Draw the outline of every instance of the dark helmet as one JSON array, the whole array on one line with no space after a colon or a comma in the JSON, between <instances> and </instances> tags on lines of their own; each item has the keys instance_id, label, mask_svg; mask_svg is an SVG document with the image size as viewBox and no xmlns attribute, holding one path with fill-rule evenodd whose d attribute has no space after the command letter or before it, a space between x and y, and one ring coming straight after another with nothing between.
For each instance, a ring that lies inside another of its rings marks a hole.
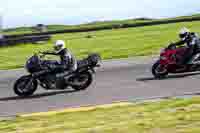
<instances>
[{"instance_id":1,"label":"dark helmet","mask_svg":"<svg viewBox=\"0 0 200 133\"><path fill-rule=\"evenodd\" d=\"M184 28L181 29L179 33L179 36L181 40L185 40L190 33L189 29L188 29L184 27Z\"/></svg>"}]
</instances>

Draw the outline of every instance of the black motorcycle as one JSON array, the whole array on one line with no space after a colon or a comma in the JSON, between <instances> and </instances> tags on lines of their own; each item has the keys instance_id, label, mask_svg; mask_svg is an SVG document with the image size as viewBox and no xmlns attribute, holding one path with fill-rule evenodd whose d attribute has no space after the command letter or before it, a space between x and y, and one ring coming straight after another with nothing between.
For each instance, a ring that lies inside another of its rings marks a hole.
<instances>
[{"instance_id":1,"label":"black motorcycle","mask_svg":"<svg viewBox=\"0 0 200 133\"><path fill-rule=\"evenodd\" d=\"M78 91L83 90L90 86L93 80L93 75L95 72L95 67L99 67L101 62L101 57L97 54L91 54L86 58L77 62L77 70L73 72L70 73L66 71L56 72L52 71L51 68L52 70L51 64L56 65L57 62L52 60L44 60L45 54L41 53L36 53L38 54L35 54L27 60L25 67L30 74L21 77L17 80L16 81L13 88L15 93L19 96L29 96L33 94L36 90L38 86L38 84L43 88L47 90L55 90L53 89L61 90L66 89L70 87Z\"/></svg>"}]
</instances>

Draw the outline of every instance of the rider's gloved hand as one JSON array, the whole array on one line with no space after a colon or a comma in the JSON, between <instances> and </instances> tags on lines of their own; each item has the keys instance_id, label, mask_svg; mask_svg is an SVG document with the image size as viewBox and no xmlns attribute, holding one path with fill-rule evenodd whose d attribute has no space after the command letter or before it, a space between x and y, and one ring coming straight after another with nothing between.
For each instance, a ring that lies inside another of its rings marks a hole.
<instances>
[{"instance_id":1,"label":"rider's gloved hand","mask_svg":"<svg viewBox=\"0 0 200 133\"><path fill-rule=\"evenodd\" d=\"M46 51L42 51L41 54L46 54L47 52Z\"/></svg>"},{"instance_id":2,"label":"rider's gloved hand","mask_svg":"<svg viewBox=\"0 0 200 133\"><path fill-rule=\"evenodd\" d=\"M173 42L169 44L168 49L169 49L175 46L175 44Z\"/></svg>"}]
</instances>

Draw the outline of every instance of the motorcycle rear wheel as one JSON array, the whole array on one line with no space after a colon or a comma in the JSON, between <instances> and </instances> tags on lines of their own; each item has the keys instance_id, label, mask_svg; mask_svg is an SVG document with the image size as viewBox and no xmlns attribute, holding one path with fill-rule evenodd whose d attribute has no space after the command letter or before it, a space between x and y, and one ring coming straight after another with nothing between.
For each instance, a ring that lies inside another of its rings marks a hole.
<instances>
[{"instance_id":1,"label":"motorcycle rear wheel","mask_svg":"<svg viewBox=\"0 0 200 133\"><path fill-rule=\"evenodd\" d=\"M13 90L14 90L15 94L17 94L19 96L24 97L32 95L36 90L38 85L37 80L31 79L31 77L29 76L23 76L20 78L15 82ZM27 88L27 84L28 86L29 84L28 89L24 89Z\"/></svg>"},{"instance_id":2,"label":"motorcycle rear wheel","mask_svg":"<svg viewBox=\"0 0 200 133\"><path fill-rule=\"evenodd\" d=\"M84 90L90 86L93 80L93 78L92 73L88 72L84 72L82 73L77 77L72 80L83 80L83 79L87 81L84 81L84 83L80 85L72 85L71 87L77 91Z\"/></svg>"}]
</instances>

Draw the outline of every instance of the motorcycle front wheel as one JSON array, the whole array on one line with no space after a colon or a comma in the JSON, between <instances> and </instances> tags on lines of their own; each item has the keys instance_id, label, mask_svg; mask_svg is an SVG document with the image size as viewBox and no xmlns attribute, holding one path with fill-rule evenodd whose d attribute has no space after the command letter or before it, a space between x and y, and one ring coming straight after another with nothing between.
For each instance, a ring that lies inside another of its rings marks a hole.
<instances>
[{"instance_id":1,"label":"motorcycle front wheel","mask_svg":"<svg viewBox=\"0 0 200 133\"><path fill-rule=\"evenodd\" d=\"M32 95L36 90L38 85L37 80L33 79L29 76L23 76L20 78L15 82L13 90L14 90L15 94L17 94L19 96L24 97Z\"/></svg>"},{"instance_id":2,"label":"motorcycle front wheel","mask_svg":"<svg viewBox=\"0 0 200 133\"><path fill-rule=\"evenodd\" d=\"M164 68L161 66L159 61L158 61L155 63L154 64L152 67L152 73L154 77L159 79L164 78L168 75L168 70L165 68Z\"/></svg>"},{"instance_id":3,"label":"motorcycle front wheel","mask_svg":"<svg viewBox=\"0 0 200 133\"><path fill-rule=\"evenodd\" d=\"M81 84L73 85L71 86L72 88L78 91L83 90L84 90L90 86L93 80L93 78L92 73L88 72L84 72L80 74L72 79L73 81L72 82L76 83L76 82Z\"/></svg>"}]
</instances>

